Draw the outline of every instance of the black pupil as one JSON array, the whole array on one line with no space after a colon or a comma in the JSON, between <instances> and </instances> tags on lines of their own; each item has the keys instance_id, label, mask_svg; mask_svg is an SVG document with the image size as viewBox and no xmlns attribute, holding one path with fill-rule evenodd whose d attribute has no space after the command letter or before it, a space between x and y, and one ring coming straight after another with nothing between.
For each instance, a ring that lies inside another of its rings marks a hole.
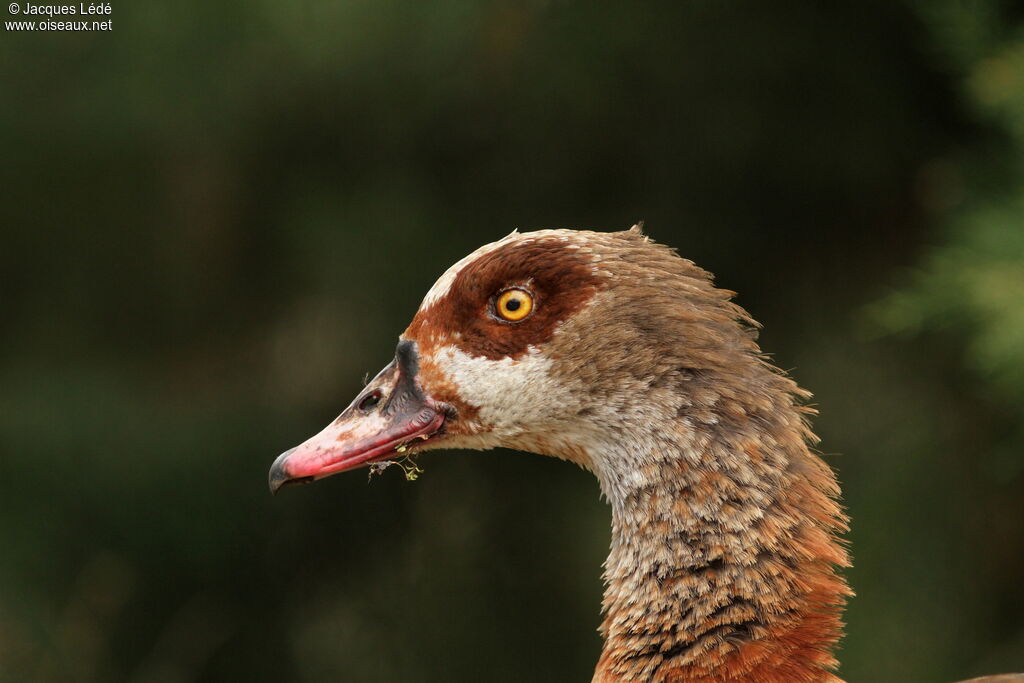
<instances>
[{"instance_id":1,"label":"black pupil","mask_svg":"<svg viewBox=\"0 0 1024 683\"><path fill-rule=\"evenodd\" d=\"M517 298L510 298L506 303L506 309L512 312L517 311L520 307L522 302Z\"/></svg>"}]
</instances>

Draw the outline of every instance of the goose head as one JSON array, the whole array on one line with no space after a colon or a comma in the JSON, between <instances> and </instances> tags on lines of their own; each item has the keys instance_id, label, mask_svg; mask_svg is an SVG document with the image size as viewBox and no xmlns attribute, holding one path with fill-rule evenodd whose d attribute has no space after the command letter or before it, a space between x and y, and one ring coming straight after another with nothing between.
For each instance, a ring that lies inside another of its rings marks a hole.
<instances>
[{"instance_id":1,"label":"goose head","mask_svg":"<svg viewBox=\"0 0 1024 683\"><path fill-rule=\"evenodd\" d=\"M703 394L715 385L713 378L734 382L746 372L763 368L753 341L753 322L729 300L732 293L712 287L707 273L646 237L638 227L617 234L555 229L513 234L474 252L448 269L427 293L411 323L399 339L394 358L326 429L278 458L271 471L271 488L320 478L395 457L397 448L408 454L440 448L484 450L501 446L569 459L597 473L608 496L615 500L618 477L629 473L618 441L654 421L670 427L688 407L697 423L714 419L699 408L712 402L709 397L680 391L689 381Z\"/></svg>"},{"instance_id":2,"label":"goose head","mask_svg":"<svg viewBox=\"0 0 1024 683\"><path fill-rule=\"evenodd\" d=\"M846 527L834 474L807 446L813 440L801 402L808 394L763 359L756 342L756 323L704 271L634 228L614 233L562 230L515 233L481 248L449 268L431 288L398 343L394 358L333 422L316 435L276 459L270 473L271 490L427 450L512 448L567 459L593 472L612 508L612 548L605 566L604 647L594 681L696 681L700 680L833 681L831 649L840 635L840 608L849 591L836 568L849 563L836 535Z\"/></svg>"}]
</instances>

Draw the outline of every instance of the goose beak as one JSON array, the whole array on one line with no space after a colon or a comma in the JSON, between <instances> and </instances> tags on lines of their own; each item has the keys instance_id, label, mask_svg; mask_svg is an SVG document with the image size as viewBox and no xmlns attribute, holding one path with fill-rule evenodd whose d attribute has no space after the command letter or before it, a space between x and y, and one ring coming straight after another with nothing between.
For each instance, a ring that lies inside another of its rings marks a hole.
<instances>
[{"instance_id":1,"label":"goose beak","mask_svg":"<svg viewBox=\"0 0 1024 683\"><path fill-rule=\"evenodd\" d=\"M423 443L441 436L448 412L445 405L432 399L417 382L418 360L415 342L404 340L398 344L395 359L374 378L336 420L320 432L297 447L283 453L274 461L269 474L269 484L272 494L287 485L308 482L388 458L406 445Z\"/></svg>"}]
</instances>

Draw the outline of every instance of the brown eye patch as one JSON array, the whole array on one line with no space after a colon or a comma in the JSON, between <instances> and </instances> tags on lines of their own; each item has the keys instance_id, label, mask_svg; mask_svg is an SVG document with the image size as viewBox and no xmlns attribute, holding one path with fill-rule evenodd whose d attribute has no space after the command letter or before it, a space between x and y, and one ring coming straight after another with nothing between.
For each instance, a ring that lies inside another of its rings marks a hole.
<instances>
[{"instance_id":1,"label":"brown eye patch","mask_svg":"<svg viewBox=\"0 0 1024 683\"><path fill-rule=\"evenodd\" d=\"M447 292L432 305L418 312L405 334L406 338L415 339L428 347L433 339L438 343L452 343L468 354L496 360L506 357L518 358L532 346L538 346L550 340L558 325L581 309L603 284L602 278L593 272L591 258L559 237L532 237L510 242L480 256L459 271ZM514 294L499 309L501 297L508 292L526 292L531 299L520 298L516 307ZM514 320L526 308L526 314Z\"/></svg>"}]
</instances>

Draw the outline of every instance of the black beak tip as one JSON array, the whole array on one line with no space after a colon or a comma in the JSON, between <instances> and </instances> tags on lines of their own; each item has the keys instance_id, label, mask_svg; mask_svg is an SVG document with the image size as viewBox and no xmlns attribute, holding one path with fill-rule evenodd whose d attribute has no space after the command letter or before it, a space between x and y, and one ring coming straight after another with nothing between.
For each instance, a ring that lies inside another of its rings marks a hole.
<instances>
[{"instance_id":1,"label":"black beak tip","mask_svg":"<svg viewBox=\"0 0 1024 683\"><path fill-rule=\"evenodd\" d=\"M276 494L279 490L290 482L294 481L287 471L285 464L288 458L295 449L293 448L283 453L276 458L270 469L268 480L270 490L272 494Z\"/></svg>"}]
</instances>

